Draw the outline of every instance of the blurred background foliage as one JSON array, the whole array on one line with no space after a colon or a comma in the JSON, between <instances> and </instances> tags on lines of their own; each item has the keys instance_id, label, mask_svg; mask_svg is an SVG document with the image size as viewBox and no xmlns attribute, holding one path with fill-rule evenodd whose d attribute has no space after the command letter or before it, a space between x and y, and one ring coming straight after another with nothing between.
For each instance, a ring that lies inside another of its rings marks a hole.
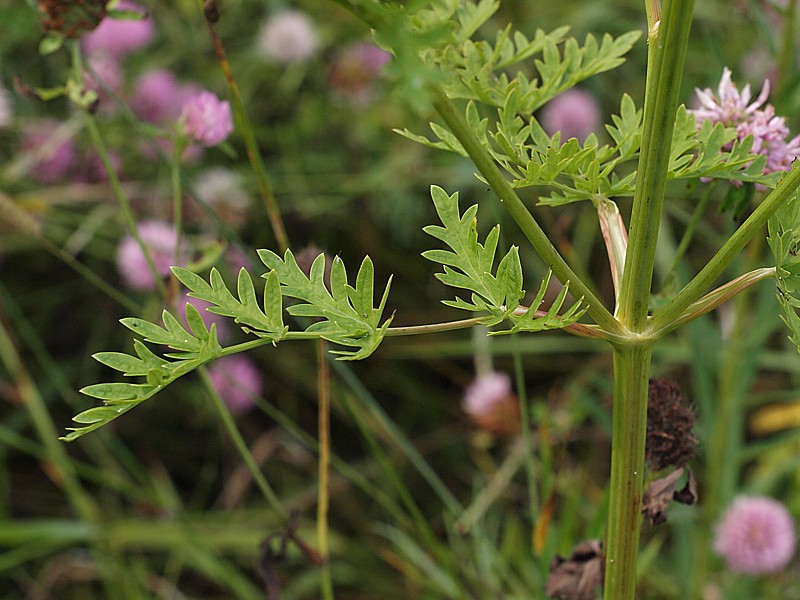
<instances>
[{"instance_id":1,"label":"blurred background foliage","mask_svg":"<svg viewBox=\"0 0 800 600\"><path fill-rule=\"evenodd\" d=\"M299 544L275 545L285 524L259 496L196 377L187 378L106 428L71 445L57 442L75 413L94 404L74 390L109 377L90 355L101 350L131 351L130 335L117 320L132 315L155 320L163 307L156 294L127 290L114 258L126 227L105 180L96 174L88 135L64 98L45 103L25 91L63 85L70 65L66 51L42 57L36 3L0 0L0 82L9 93L12 115L0 128L0 593L3 598L264 598L265 576L280 581L283 599L318 598L318 568ZM553 555L568 555L579 541L603 536L610 422L610 356L603 345L557 333L485 339L480 331L388 340L369 361L332 367L331 558L337 598L540 598ZM482 231L500 221L505 246L523 241L463 158L429 150L391 132L394 127L425 133L433 115L407 106L396 83L379 73L349 75L343 57L354 44L371 43L370 31L334 2L223 0L218 29L256 134L295 254L310 246L356 265L366 253L374 259L378 286L395 274L388 310L396 312L394 325L424 324L457 318L438 301L450 297L420 253L432 245L420 228L437 221L428 192L432 182L461 194L462 207L479 202ZM701 506L675 508L665 526L644 529L641 598L800 598L797 562L782 575L759 579L729 574L708 551L714 522L736 492L773 495L800 517L800 363L779 322L772 284L764 283L672 336L656 349L655 372L679 382L699 416L700 455L693 466L700 482ZM170 170L163 153L154 155L152 133L127 107L139 76L158 67L225 97L226 85L196 1L144 2L157 31L149 45L124 56L118 98L103 98L97 117L139 219L170 219ZM253 408L236 416L244 438L285 507L299 512L297 537L313 548L317 474L315 357L313 344L287 344L250 352L263 377L263 392ZM800 127L800 83L796 42L782 9L765 0L698 2L683 82L687 104L695 87L715 88L725 65L757 92L766 77L774 82L770 100L795 133ZM230 211L187 202L187 236L208 261L238 247L257 275L261 273L253 248L277 248L239 136L235 133L226 147L208 149L182 169L188 198L203 194L204 174L222 166L239 176L249 202ZM674 292L715 250L742 217L720 210L727 191L702 184L670 187L654 291ZM484 34L510 23L528 35L568 23L575 38L645 29L641 2L504 2ZM531 413L533 455L525 457L521 435L482 431L461 408L463 392L487 363L495 371L518 372ZM589 274L609 305L614 294L595 215L584 207L535 208L537 190L525 190L524 199L578 272ZM313 25L319 48L307 59L289 64L266 59L256 43L264 21L287 7L302 11ZM45 119L55 119L76 144L77 165L53 182L31 177L26 132ZM579 86L596 98L603 123L617 111L623 90L642 106L646 47L642 37L621 67ZM672 271L674 251L699 199L706 191L714 196L682 262ZM763 243L742 254L738 272L768 264ZM126 295L124 305L75 268L76 263ZM522 258L529 274L543 273L543 268L523 243ZM231 282L233 263L216 261Z\"/></svg>"}]
</instances>

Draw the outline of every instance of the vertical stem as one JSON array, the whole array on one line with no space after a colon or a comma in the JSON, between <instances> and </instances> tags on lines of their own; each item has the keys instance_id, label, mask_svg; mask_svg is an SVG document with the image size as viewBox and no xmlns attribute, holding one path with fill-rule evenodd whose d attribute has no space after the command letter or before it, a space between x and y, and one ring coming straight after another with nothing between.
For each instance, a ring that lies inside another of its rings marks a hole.
<instances>
[{"instance_id":1,"label":"vertical stem","mask_svg":"<svg viewBox=\"0 0 800 600\"><path fill-rule=\"evenodd\" d=\"M321 592L323 600L333 600L334 596L331 569L329 561L328 538L329 478L330 450L330 373L327 352L327 343L320 338L317 343L318 428L319 448L317 522L316 521L318 551L324 562L321 568Z\"/></svg>"},{"instance_id":2,"label":"vertical stem","mask_svg":"<svg viewBox=\"0 0 800 600\"><path fill-rule=\"evenodd\" d=\"M240 92L232 73L223 45L216 32L210 12L204 10L204 14L213 45L229 89L232 109L238 130L244 141L247 154L255 175L260 194L263 200L278 248L281 254L289 247L288 237L279 208L276 202L266 169L261 156L252 126L247 116Z\"/></svg>"},{"instance_id":3,"label":"vertical stem","mask_svg":"<svg viewBox=\"0 0 800 600\"><path fill-rule=\"evenodd\" d=\"M148 268L155 282L156 287L162 297L166 297L166 287L155 266L149 247L144 243L139 234L135 218L129 201L123 190L115 168L111 161L108 149L98 127L94 116L85 108L81 107L81 111L94 148L103 165L114 197L119 204L128 229L130 233L142 251ZM83 81L83 74L80 47L75 42L70 48L73 76L76 81Z\"/></svg>"},{"instance_id":4,"label":"vertical stem","mask_svg":"<svg viewBox=\"0 0 800 600\"><path fill-rule=\"evenodd\" d=\"M655 19L656 2L646 1L648 24L648 65L641 150L624 271L620 288L618 317L623 327L632 333L631 338L621 341L614 349L614 393L611 470L604 597L609 600L633 600L636 596L636 564L638 555L645 438L647 419L647 392L653 340L647 338L649 304L657 240L662 213L678 96L693 10L693 0L668 0L659 21Z\"/></svg>"},{"instance_id":5,"label":"vertical stem","mask_svg":"<svg viewBox=\"0 0 800 600\"><path fill-rule=\"evenodd\" d=\"M257 486L266 500L284 520L289 516L276 494L265 478L237 427L230 411L214 387L205 367L201 365L198 369L202 383L210 396L224 426Z\"/></svg>"},{"instance_id":6,"label":"vertical stem","mask_svg":"<svg viewBox=\"0 0 800 600\"><path fill-rule=\"evenodd\" d=\"M671 148L680 84L693 10L693 0L670 0L665 7L662 20L650 28L648 39L648 67L641 149L630 227L624 274L620 294L619 319L633 332L642 332L646 326L657 239L662 212Z\"/></svg>"},{"instance_id":7,"label":"vertical stem","mask_svg":"<svg viewBox=\"0 0 800 600\"><path fill-rule=\"evenodd\" d=\"M499 169L492 157L475 135L463 115L440 87L432 86L430 91L434 98L434 108L463 147L478 170L498 197L541 258L552 270L562 283L569 282L571 294L576 297L582 297L588 313L601 328L610 333L616 333L620 331L619 323L585 283L570 267L555 247Z\"/></svg>"},{"instance_id":8,"label":"vertical stem","mask_svg":"<svg viewBox=\"0 0 800 600\"><path fill-rule=\"evenodd\" d=\"M790 74L794 72L794 65L796 52L797 8L798 0L788 0L785 10L783 21L783 29L778 57L778 63L776 71L777 79L776 89L777 95L782 102L786 102L785 94L787 91L787 85Z\"/></svg>"},{"instance_id":9,"label":"vertical stem","mask_svg":"<svg viewBox=\"0 0 800 600\"><path fill-rule=\"evenodd\" d=\"M610 600L633 600L635 596L637 558L638 554L643 478L649 369L652 355L652 345L633 345L614 349L614 392L611 469L604 597Z\"/></svg>"},{"instance_id":10,"label":"vertical stem","mask_svg":"<svg viewBox=\"0 0 800 600\"><path fill-rule=\"evenodd\" d=\"M515 335L513 350L513 360L518 400L520 409L521 432L525 451L525 462L529 500L528 500L531 522L533 526L531 530L531 547L535 548L536 523L540 520L539 498L531 432L530 406L525 385L524 370L519 344L519 338Z\"/></svg>"}]
</instances>

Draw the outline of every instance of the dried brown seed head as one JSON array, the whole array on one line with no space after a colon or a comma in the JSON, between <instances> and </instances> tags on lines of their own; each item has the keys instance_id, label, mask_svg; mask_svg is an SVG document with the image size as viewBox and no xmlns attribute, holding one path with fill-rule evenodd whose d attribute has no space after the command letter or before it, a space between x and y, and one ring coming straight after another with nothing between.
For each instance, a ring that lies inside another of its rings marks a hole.
<instances>
[{"instance_id":1,"label":"dried brown seed head","mask_svg":"<svg viewBox=\"0 0 800 600\"><path fill-rule=\"evenodd\" d=\"M106 15L106 8L107 0L38 0L42 25L45 31L59 33L68 38L78 38L82 33L94 30Z\"/></svg>"},{"instance_id":2,"label":"dried brown seed head","mask_svg":"<svg viewBox=\"0 0 800 600\"><path fill-rule=\"evenodd\" d=\"M679 467L684 465L696 455L698 442L693 432L695 417L694 411L689 406L681 390L674 382L661 378L650 380L648 395L648 408L645 457L651 468L656 471L672 466Z\"/></svg>"}]
</instances>

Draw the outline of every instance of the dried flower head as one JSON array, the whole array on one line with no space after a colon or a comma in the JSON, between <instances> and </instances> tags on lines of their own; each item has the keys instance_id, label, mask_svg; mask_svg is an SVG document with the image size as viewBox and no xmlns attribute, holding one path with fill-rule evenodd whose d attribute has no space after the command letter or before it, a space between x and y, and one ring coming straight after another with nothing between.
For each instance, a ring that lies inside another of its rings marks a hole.
<instances>
[{"instance_id":1,"label":"dried flower head","mask_svg":"<svg viewBox=\"0 0 800 600\"><path fill-rule=\"evenodd\" d=\"M281 63L299 63L309 59L317 52L319 41L315 25L305 13L295 10L285 10L275 14L263 23L257 37L257 52L266 59Z\"/></svg>"},{"instance_id":2,"label":"dried flower head","mask_svg":"<svg viewBox=\"0 0 800 600\"><path fill-rule=\"evenodd\" d=\"M518 400L513 392L510 378L506 373L492 372L477 378L466 390L462 405L464 410L469 416L480 428L499 434L507 434L519 431L520 425L520 418Z\"/></svg>"},{"instance_id":3,"label":"dried flower head","mask_svg":"<svg viewBox=\"0 0 800 600\"><path fill-rule=\"evenodd\" d=\"M695 117L699 129L705 120L709 120L713 123L721 123L727 127L736 127L737 139L742 142L749 134L753 136L752 152L765 155L767 160L764 172L769 173L789 169L793 160L800 156L800 135L788 140L790 133L783 117L776 116L774 108L770 103L765 105L770 89L769 80L765 80L758 97L751 103L751 91L748 83L740 91L732 79L730 70L726 66L715 94L711 89L695 90L701 107L690 111Z\"/></svg>"},{"instance_id":4,"label":"dried flower head","mask_svg":"<svg viewBox=\"0 0 800 600\"><path fill-rule=\"evenodd\" d=\"M175 265L177 238L174 227L165 221L150 220L139 223L138 232L143 244L148 248L157 273L162 276L170 275L170 266ZM118 247L116 260L118 269L125 282L130 288L140 290L150 290L155 289L156 283L151 272L144 254L138 243L131 235L127 235L121 241Z\"/></svg>"},{"instance_id":5,"label":"dried flower head","mask_svg":"<svg viewBox=\"0 0 800 600\"><path fill-rule=\"evenodd\" d=\"M713 550L725 559L728 568L734 571L751 574L764 574L778 571L786 566L794 554L796 542L795 525L787 510L779 501L766 497L737 497L717 526Z\"/></svg>"},{"instance_id":6,"label":"dried flower head","mask_svg":"<svg viewBox=\"0 0 800 600\"><path fill-rule=\"evenodd\" d=\"M670 466L681 467L695 456L698 443L693 431L695 415L692 409L687 405L685 397L679 387L669 380L659 378L650 380L648 395L647 426L645 457L652 469L657 471Z\"/></svg>"},{"instance_id":7,"label":"dried flower head","mask_svg":"<svg viewBox=\"0 0 800 600\"><path fill-rule=\"evenodd\" d=\"M558 556L554 557L550 565L550 573L546 583L545 593L547 597L559 600L595 600L599 588L603 586L605 561L600 540L588 540L577 545L569 559Z\"/></svg>"},{"instance_id":8,"label":"dried flower head","mask_svg":"<svg viewBox=\"0 0 800 600\"><path fill-rule=\"evenodd\" d=\"M76 38L85 32L94 30L106 15L106 6L107 0L39 0L38 4L43 28L46 32L57 32L68 38Z\"/></svg>"},{"instance_id":9,"label":"dried flower head","mask_svg":"<svg viewBox=\"0 0 800 600\"><path fill-rule=\"evenodd\" d=\"M209 376L215 389L223 400L234 413L241 413L253 406L255 398L261 395L263 385L261 376L257 366L245 355L232 355L218 360L211 364L208 369Z\"/></svg>"},{"instance_id":10,"label":"dried flower head","mask_svg":"<svg viewBox=\"0 0 800 600\"><path fill-rule=\"evenodd\" d=\"M226 101L220 99L212 93L207 91L203 91L189 98L183 105L181 116L185 133L194 140L208 147L217 145L226 139L234 129L230 104Z\"/></svg>"},{"instance_id":11,"label":"dried flower head","mask_svg":"<svg viewBox=\"0 0 800 600\"><path fill-rule=\"evenodd\" d=\"M543 128L550 134L560 131L562 140L574 137L581 141L596 130L600 123L600 109L597 101L593 95L585 91L573 88L562 93L551 100L542 110L540 119Z\"/></svg>"}]
</instances>

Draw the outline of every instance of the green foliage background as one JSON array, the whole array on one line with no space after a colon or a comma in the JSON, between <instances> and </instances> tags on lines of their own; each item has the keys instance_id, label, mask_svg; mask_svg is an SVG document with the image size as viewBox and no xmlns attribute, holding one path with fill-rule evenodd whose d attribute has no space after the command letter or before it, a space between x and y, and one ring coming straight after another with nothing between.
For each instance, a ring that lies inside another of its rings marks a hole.
<instances>
[{"instance_id":1,"label":"green foliage background","mask_svg":"<svg viewBox=\"0 0 800 600\"><path fill-rule=\"evenodd\" d=\"M220 28L296 251L311 243L335 257L329 293L319 261L307 279L292 256L254 248L275 249L268 220L256 201L239 231L204 213L186 226L210 265L224 244L246 250L254 277L275 269L257 292L250 277L221 265L208 278L177 270L179 280L258 336L279 342L287 333L277 298L280 291L301 301L288 312L295 318L323 317L316 330L366 362L335 364L332 384L334 469L331 542L337 598L531 598L541 591L551 557L603 532L609 413L609 361L597 343L553 333L494 337L479 343L466 331L381 341L387 325L414 325L467 317L459 309L489 311L488 325L508 317L516 330L550 329L546 317L511 314L525 287L537 306L547 292L547 266L540 263L439 126L432 144L456 151L442 154L391 132L426 132L433 113L413 88L386 77L368 105L352 106L329 92L329 62L339 47L370 37L365 27L331 2L297 2L319 25L324 50L311 62L284 68L255 59L251 41L263 16L283 3L225 2ZM19 173L21 126L48 114L71 119L66 101L40 102L15 95L13 125L0 131L0 194L16 208L0 207L0 415L0 595L9 598L33 597L40 588L59 598L102 598L110 577L121 597L167 597L172 588L195 598L263 598L257 563L260 543L282 525L253 488L197 377L182 375L220 352L216 335L188 308L189 344L179 310L147 295L129 293L124 307L70 268L70 256L116 287L120 283L112 258L125 226L104 184L42 187ZM594 213L586 201L598 188L620 199L626 221L634 165L610 172L633 157L638 145L631 135L642 101L645 47L640 37L619 67L580 84L599 98L609 129L580 144L550 136L517 115L541 108L525 49L536 42L548 49L537 68L546 70L566 22L589 56L608 47L603 35L643 29L643 8L637 3L566 2L507 2L481 31L492 46L463 41L466 60L443 51L435 56L454 76L444 83L460 98L488 100L495 112L463 106L525 199L533 209L563 253L611 305L613 292ZM773 494L798 515L798 427L756 428L763 407L797 415L798 357L777 317L774 288L765 283L735 301L726 317L705 316L665 343L656 356L656 371L679 380L698 410L701 447L732 458L717 490L709 490L718 511L736 492ZM283 341L251 351L265 378L265 397L237 423L282 502L301 513L299 536L313 545L316 468L315 365L313 344ZM707 174L745 180L747 172L721 172L717 151L733 132L707 128L701 135L706 162L684 160L699 147L686 139L692 128L682 112L674 136L678 140L655 290L670 294L699 269L737 223L731 212L720 212L726 191L682 180ZM729 598L800 597L796 578L736 579L714 559L692 560L717 514L678 507L665 527L645 532L642 598L680 598L697 572ZM759 2L699 2L684 82L687 102L693 87L715 87L723 66L754 65L756 51L771 65L779 54L770 14ZM460 399L474 375L473 356L489 352L498 371L522 362L536 454L525 466L518 439L495 439L477 431L461 412ZM130 77L154 66L167 67L222 94L224 83L195 4L150 3L160 33L154 45L125 62ZM34 3L0 3L0 77L8 89L17 75L26 85L48 87L64 81L66 54L39 57ZM136 210L158 214L168 202L169 174L164 162L144 160L131 140L148 134L127 118L108 118L103 126L110 145L119 153ZM89 427L121 406L102 407L73 391L80 388L99 400L144 400L174 380L174 385L107 427L65 448L52 445L78 412ZM285 562L275 566L287 598L318 598L318 569L293 545ZM510 47L519 55L522 78L494 97L495 76L460 81L467 62L508 66ZM232 139L232 154L214 150L185 172L187 189L210 165L223 164L240 171L255 198L240 139ZM795 57L771 100L781 114L798 115L800 96ZM682 262L673 266L674 250L703 193L712 201ZM792 273L796 233L781 227L781 216L771 225L770 244ZM101 517L81 511L75 493L52 475L55 464L75 472ZM532 550L530 502L552 511L541 546ZM580 301L562 290L559 327L581 317ZM770 264L764 243L741 256L740 269ZM798 336L791 289L779 283L786 321ZM175 353L169 368L128 331ZM727 410L735 432L720 442L715 424ZM125 375L144 377L144 383L120 383L103 364ZM728 162L756 172L736 146ZM393 66L401 80L414 65L410 58ZM467 289L460 300L439 304L454 293L443 284ZM554 192L546 168L555 164L561 174ZM756 68L747 78L756 88L768 70ZM469 32L478 13L466 13L462 31ZM698 477L716 468L699 458ZM527 38L508 35L509 21ZM534 488L526 482L525 467L533 471ZM364 335L351 336L353 319Z\"/></svg>"}]
</instances>

